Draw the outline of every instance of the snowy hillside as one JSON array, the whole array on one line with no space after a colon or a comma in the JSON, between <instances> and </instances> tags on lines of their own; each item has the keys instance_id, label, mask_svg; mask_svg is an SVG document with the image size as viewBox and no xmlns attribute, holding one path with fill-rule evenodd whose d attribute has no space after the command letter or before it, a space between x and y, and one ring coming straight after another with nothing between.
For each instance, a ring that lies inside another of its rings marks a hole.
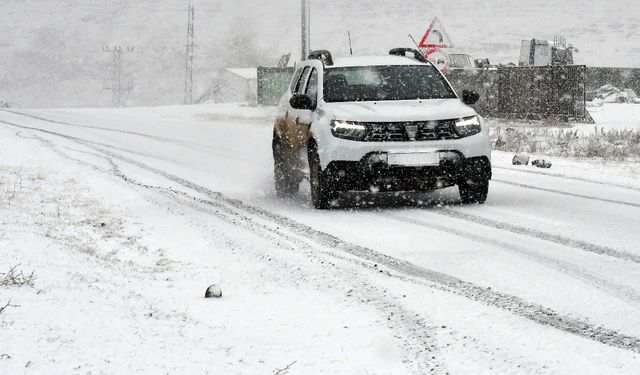
<instances>
[{"instance_id":1,"label":"snowy hillside","mask_svg":"<svg viewBox=\"0 0 640 375\"><path fill-rule=\"evenodd\" d=\"M102 51L104 45L131 45L136 47L135 53L124 55L124 73L135 79L135 88L129 100L129 105L179 104L183 97L184 65L187 13L187 0L100 1L96 0L3 0L0 20L0 97L24 107L43 106L105 106L111 103L110 92L103 90L103 81L110 76L110 55ZM420 37L433 16L439 16L459 49L478 57L489 57L495 62L516 61L521 38L552 38L555 33L561 34L580 49L576 62L604 66L640 66L640 48L637 44L637 36L640 31L640 17L635 0L598 1L574 0L559 2L552 0L513 1L507 0L491 0L480 2L468 0L436 1L378 0L353 1L341 0L312 0L312 48L330 48L340 54L347 51L346 31L351 30L355 54L379 53L400 45L410 45L408 34ZM207 89L219 68L274 64L282 53L293 52L295 59L299 52L299 0L284 0L206 1L195 1L196 11L196 95Z\"/></svg>"}]
</instances>

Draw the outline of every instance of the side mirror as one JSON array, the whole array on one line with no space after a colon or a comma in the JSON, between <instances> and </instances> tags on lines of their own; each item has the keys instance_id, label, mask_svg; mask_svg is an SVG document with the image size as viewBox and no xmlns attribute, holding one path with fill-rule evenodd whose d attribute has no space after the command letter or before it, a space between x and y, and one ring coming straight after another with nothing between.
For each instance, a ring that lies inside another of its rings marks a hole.
<instances>
[{"instance_id":1,"label":"side mirror","mask_svg":"<svg viewBox=\"0 0 640 375\"><path fill-rule=\"evenodd\" d=\"M462 101L467 105L473 105L477 103L480 98L480 95L476 92L472 90L463 90L462 95Z\"/></svg>"},{"instance_id":2,"label":"side mirror","mask_svg":"<svg viewBox=\"0 0 640 375\"><path fill-rule=\"evenodd\" d=\"M292 108L300 110L314 110L315 106L314 102L310 96L303 94L294 94L289 101Z\"/></svg>"}]
</instances>

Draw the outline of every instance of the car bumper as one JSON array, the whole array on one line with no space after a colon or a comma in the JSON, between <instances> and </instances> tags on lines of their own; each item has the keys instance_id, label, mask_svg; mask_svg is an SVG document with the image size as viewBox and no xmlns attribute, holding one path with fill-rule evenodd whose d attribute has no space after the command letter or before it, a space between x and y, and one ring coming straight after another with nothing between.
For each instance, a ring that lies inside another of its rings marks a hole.
<instances>
[{"instance_id":1,"label":"car bumper","mask_svg":"<svg viewBox=\"0 0 640 375\"><path fill-rule=\"evenodd\" d=\"M443 153L439 165L410 167L389 165L384 162L378 161L372 156L380 153L369 153L359 161L333 161L329 163L323 173L325 178L336 191L420 191L437 189L455 185L462 181L469 180L491 179L491 163L489 158L485 156L467 158L458 152Z\"/></svg>"},{"instance_id":2,"label":"car bumper","mask_svg":"<svg viewBox=\"0 0 640 375\"><path fill-rule=\"evenodd\" d=\"M329 139L323 142L318 142L323 146L318 150L323 170L327 168L328 164L334 161L360 161L366 155L373 153L431 153L452 151L461 154L464 158L485 157L491 161L491 150L490 141L487 131L469 137L449 140L429 141L395 142L363 142L341 139L328 134L321 135Z\"/></svg>"}]
</instances>

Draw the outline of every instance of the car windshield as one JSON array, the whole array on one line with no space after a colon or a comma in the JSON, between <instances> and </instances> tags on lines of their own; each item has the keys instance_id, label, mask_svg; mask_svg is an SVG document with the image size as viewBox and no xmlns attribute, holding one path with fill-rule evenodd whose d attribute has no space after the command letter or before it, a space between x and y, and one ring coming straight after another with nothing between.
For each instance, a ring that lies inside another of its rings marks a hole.
<instances>
[{"instance_id":1,"label":"car windshield","mask_svg":"<svg viewBox=\"0 0 640 375\"><path fill-rule=\"evenodd\" d=\"M424 99L439 99L456 98L454 91L433 65L395 65L393 66L373 66L347 67L326 69L324 79L324 101L329 102L385 101Z\"/></svg>"}]
</instances>

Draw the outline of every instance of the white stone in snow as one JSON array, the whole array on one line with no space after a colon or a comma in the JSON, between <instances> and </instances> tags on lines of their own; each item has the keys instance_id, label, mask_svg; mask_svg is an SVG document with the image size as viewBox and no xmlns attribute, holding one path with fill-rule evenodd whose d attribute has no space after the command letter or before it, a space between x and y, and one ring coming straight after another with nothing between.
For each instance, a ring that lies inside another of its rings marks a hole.
<instances>
[{"instance_id":1,"label":"white stone in snow","mask_svg":"<svg viewBox=\"0 0 640 375\"><path fill-rule=\"evenodd\" d=\"M206 290L205 294L205 298L218 298L222 297L222 293L221 289L218 285L214 284L210 286Z\"/></svg>"},{"instance_id":2,"label":"white stone in snow","mask_svg":"<svg viewBox=\"0 0 640 375\"><path fill-rule=\"evenodd\" d=\"M519 153L514 156L513 161L512 160L513 165L528 165L530 157L527 153Z\"/></svg>"}]
</instances>

